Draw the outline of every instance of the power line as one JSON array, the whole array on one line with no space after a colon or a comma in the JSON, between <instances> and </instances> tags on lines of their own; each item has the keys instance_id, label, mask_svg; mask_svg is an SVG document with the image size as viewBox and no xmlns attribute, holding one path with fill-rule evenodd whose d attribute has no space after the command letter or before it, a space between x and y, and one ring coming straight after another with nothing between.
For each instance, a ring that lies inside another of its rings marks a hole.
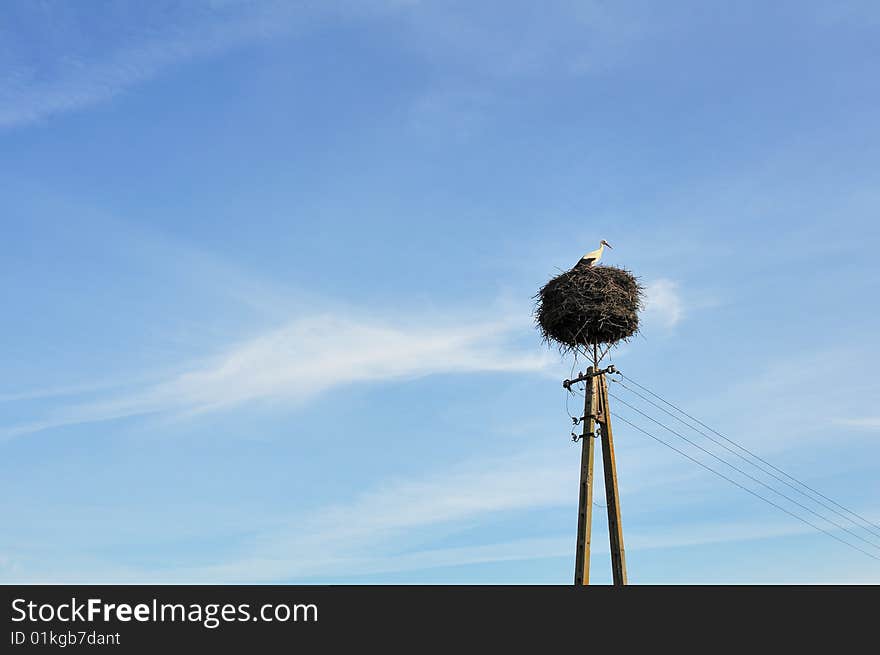
<instances>
[{"instance_id":1,"label":"power line","mask_svg":"<svg viewBox=\"0 0 880 655\"><path fill-rule=\"evenodd\" d=\"M622 374L618 370L617 374L626 379L644 391L723 439L737 448L781 474L792 481L840 509L857 518L866 525L863 528L880 537L880 526L854 511L842 505L786 472L713 428L707 425L698 419L631 378Z\"/></svg>"},{"instance_id":2,"label":"power line","mask_svg":"<svg viewBox=\"0 0 880 655\"><path fill-rule=\"evenodd\" d=\"M784 484L797 493L852 524L856 527L864 530L873 536L880 536L862 525L829 504L805 492L782 477L764 468L727 445L691 424L618 380L612 378L613 382L693 430L747 463L757 468L767 475ZM726 439L745 452L750 452L732 440ZM807 485L790 476L788 476L803 486ZM633 384L637 384L629 378ZM659 398L656 394L652 394Z\"/></svg>"},{"instance_id":3,"label":"power line","mask_svg":"<svg viewBox=\"0 0 880 655\"><path fill-rule=\"evenodd\" d=\"M690 455L647 431L616 413L612 412L614 417L623 421L635 429L678 453L707 470L745 491L813 528L854 549L880 562L880 558L856 545L845 540L767 498L698 460Z\"/></svg>"},{"instance_id":4,"label":"power line","mask_svg":"<svg viewBox=\"0 0 880 655\"><path fill-rule=\"evenodd\" d=\"M831 524L872 547L880 550L880 545L864 538L860 535L787 495L763 481L755 477L716 454L655 419L614 394L610 394L614 399L661 427L746 477L780 496L798 507Z\"/></svg>"}]
</instances>

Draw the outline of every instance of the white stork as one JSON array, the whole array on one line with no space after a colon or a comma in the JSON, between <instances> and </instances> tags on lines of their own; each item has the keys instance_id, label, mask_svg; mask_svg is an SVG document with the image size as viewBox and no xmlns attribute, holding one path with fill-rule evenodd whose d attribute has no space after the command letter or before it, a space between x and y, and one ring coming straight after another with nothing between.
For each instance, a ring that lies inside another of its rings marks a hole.
<instances>
[{"instance_id":1,"label":"white stork","mask_svg":"<svg viewBox=\"0 0 880 655\"><path fill-rule=\"evenodd\" d=\"M601 240L599 248L585 254L579 261L577 265L593 266L598 262L601 257L606 246L613 249L609 243L603 239Z\"/></svg>"}]
</instances>

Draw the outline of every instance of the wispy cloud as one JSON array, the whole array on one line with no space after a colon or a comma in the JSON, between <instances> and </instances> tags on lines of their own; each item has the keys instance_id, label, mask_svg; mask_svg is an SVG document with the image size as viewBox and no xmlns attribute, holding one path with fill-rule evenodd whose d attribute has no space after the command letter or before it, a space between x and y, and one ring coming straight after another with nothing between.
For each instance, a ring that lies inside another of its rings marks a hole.
<instances>
[{"instance_id":1,"label":"wispy cloud","mask_svg":"<svg viewBox=\"0 0 880 655\"><path fill-rule=\"evenodd\" d=\"M235 552L217 558L214 562L135 568L111 562L91 563L74 554L60 571L33 570L27 556L8 555L2 564L8 579L35 581L146 582L217 583L266 582L340 576L381 574L502 561L570 557L573 545L571 534L520 537L488 543L438 548L425 545L425 534L452 534L475 522L490 521L507 513L572 506L577 474L576 454L567 449L527 450L514 455L467 461L450 469L420 476L389 480L346 501L263 525ZM809 534L811 530L798 523L768 519L764 521L723 521L698 519L660 525L632 523L626 540L629 552L777 538ZM633 484L627 485L626 496L644 506L676 476L646 455ZM607 553L607 547L597 538L594 553ZM669 496L662 502L668 510Z\"/></svg>"},{"instance_id":2,"label":"wispy cloud","mask_svg":"<svg viewBox=\"0 0 880 655\"><path fill-rule=\"evenodd\" d=\"M345 575L357 570L360 575L421 570L435 567L571 556L573 546L570 534L520 538L502 542L451 548L423 548L419 539L426 529L455 532L456 527L475 521L485 521L504 513L572 506L577 471L568 451L548 452L532 451L492 461L472 461L457 469L425 479L392 482L354 498L350 503L324 508L287 530L260 534L240 557L213 565L140 573L156 579L186 582L212 581L237 582L270 581ZM812 535L814 530L797 522L769 518L763 521L702 519L636 527L627 534L627 545L630 552ZM648 458L634 467L645 473L626 489L627 498L648 506L658 487L666 488L676 475ZM594 553L608 553L608 547L597 539Z\"/></svg>"},{"instance_id":3,"label":"wispy cloud","mask_svg":"<svg viewBox=\"0 0 880 655\"><path fill-rule=\"evenodd\" d=\"M564 80L569 84L581 77L603 73L631 57L641 42L651 38L668 16L641 2L602 3L592 0L545 2L538 7L529 3L455 2L422 3L411 11L401 13L400 38L415 58L429 61L434 78L411 108L410 125L422 136L435 134L444 141L466 142L492 122L492 116L519 98L521 83L527 80Z\"/></svg>"},{"instance_id":4,"label":"wispy cloud","mask_svg":"<svg viewBox=\"0 0 880 655\"><path fill-rule=\"evenodd\" d=\"M867 417L847 418L835 420L835 422L840 425L869 430L880 430L880 417L876 416L869 416Z\"/></svg>"},{"instance_id":5,"label":"wispy cloud","mask_svg":"<svg viewBox=\"0 0 880 655\"><path fill-rule=\"evenodd\" d=\"M51 387L40 389L10 393L0 393L0 403L15 402L55 397L68 397L96 391L112 389L113 385L103 384L87 384L85 385L76 385L61 387Z\"/></svg>"},{"instance_id":6,"label":"wispy cloud","mask_svg":"<svg viewBox=\"0 0 880 655\"><path fill-rule=\"evenodd\" d=\"M117 11L99 16L90 15L89 8L51 7L45 12L34 9L27 15L28 39L43 39L44 57L38 62L25 57L13 58L4 65L6 82L0 92L0 128L31 123L59 113L85 108L111 99L131 86L147 81L172 65L201 57L210 56L251 42L291 34L321 12L310 3L270 1L255 2L206 2L165 6L154 16L150 6L136 5L134 11ZM91 35L91 29L104 38L98 42ZM0 33L12 41L16 35Z\"/></svg>"},{"instance_id":7,"label":"wispy cloud","mask_svg":"<svg viewBox=\"0 0 880 655\"><path fill-rule=\"evenodd\" d=\"M484 74L506 77L562 70L572 75L595 69L621 53L656 20L638 20L646 11L616 8L613 12L598 3L550 3L526 22L498 23L498 7L491 3L475 13L468 4L469 19L463 21L461 8L407 0L369 0L322 3L263 0L244 2L230 0L162 5L160 10L144 4L98 15L89 7L55 6L28 8L19 22L28 28L25 37L0 28L0 37L10 44L0 54L0 72L5 80L0 92L0 128L24 125L105 102L181 63L218 54L254 42L296 34L323 19L342 16L361 18L392 13L399 19L398 31L404 46L417 56L454 66L464 62L463 72L472 72L475 66ZM473 113L471 94L441 87L416 105L416 114L427 108L429 114L452 98L468 116ZM39 60L31 55L34 41L42 51ZM19 38L27 38L27 46L15 48Z\"/></svg>"},{"instance_id":8,"label":"wispy cloud","mask_svg":"<svg viewBox=\"0 0 880 655\"><path fill-rule=\"evenodd\" d=\"M169 569L126 570L106 561L97 571L82 572L83 560L64 568L63 579L76 579L79 574L94 580L188 580L267 581L355 571L405 570L477 558L497 559L497 548L465 549L461 552L426 552L412 539L427 529L449 531L450 527L501 513L565 504L571 501L571 489L575 488L577 469L565 448L553 452L531 451L505 457L464 462L450 470L430 472L421 476L388 480L344 502L321 507L310 513L284 517L272 527L262 526L237 553L212 564L182 565ZM56 578L51 574L28 573L27 556L17 557L7 556L6 569L15 568L17 578L23 575ZM508 557L521 556L523 548L506 549ZM400 561L392 565L391 550Z\"/></svg>"},{"instance_id":9,"label":"wispy cloud","mask_svg":"<svg viewBox=\"0 0 880 655\"><path fill-rule=\"evenodd\" d=\"M33 421L0 429L0 436L11 437L56 427L156 413L176 412L195 413L224 409L259 400L283 399L293 402L304 402L338 385L419 377L433 374L489 372L538 372L549 364L553 357L537 349L521 350L510 344L511 337L521 325L520 321L474 321L465 317L439 325L404 321L400 324L331 313L298 317L283 326L230 347L207 362L187 366L183 371L160 382L120 395L106 394L100 399L61 407L47 415Z\"/></svg>"},{"instance_id":10,"label":"wispy cloud","mask_svg":"<svg viewBox=\"0 0 880 655\"><path fill-rule=\"evenodd\" d=\"M678 324L684 317L684 303L677 283L669 279L661 278L648 283L645 288L645 303L644 314L647 321L653 320L665 328L671 328Z\"/></svg>"}]
</instances>

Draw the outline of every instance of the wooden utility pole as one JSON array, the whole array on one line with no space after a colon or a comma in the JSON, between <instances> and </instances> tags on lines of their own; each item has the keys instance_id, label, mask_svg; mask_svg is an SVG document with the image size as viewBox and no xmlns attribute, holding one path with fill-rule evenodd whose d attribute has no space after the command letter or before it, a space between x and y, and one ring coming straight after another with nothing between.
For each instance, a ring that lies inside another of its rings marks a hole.
<instances>
[{"instance_id":1,"label":"wooden utility pole","mask_svg":"<svg viewBox=\"0 0 880 655\"><path fill-rule=\"evenodd\" d=\"M614 585L627 585L625 556L611 421L608 400L608 391L605 373L614 371L614 366L601 370L597 363L573 380L564 381L563 386L570 391L571 385L582 381L586 383L583 421L577 541L574 582L576 586L589 585L591 531L593 492L594 433L598 424L601 437L605 487L607 506L613 581Z\"/></svg>"},{"instance_id":2,"label":"wooden utility pole","mask_svg":"<svg viewBox=\"0 0 880 655\"><path fill-rule=\"evenodd\" d=\"M599 386L599 419L601 436L607 510L613 578L614 585L627 585L624 545L621 519L615 455L614 451L610 412L609 407L607 381L604 373L597 378Z\"/></svg>"},{"instance_id":3,"label":"wooden utility pole","mask_svg":"<svg viewBox=\"0 0 880 655\"><path fill-rule=\"evenodd\" d=\"M593 374L593 366L587 370L588 377L586 381L585 400L583 419L582 444L579 497L578 526L574 585L589 585L591 528L592 516L593 492L594 444L593 434L595 429L594 414L597 403L597 388Z\"/></svg>"}]
</instances>

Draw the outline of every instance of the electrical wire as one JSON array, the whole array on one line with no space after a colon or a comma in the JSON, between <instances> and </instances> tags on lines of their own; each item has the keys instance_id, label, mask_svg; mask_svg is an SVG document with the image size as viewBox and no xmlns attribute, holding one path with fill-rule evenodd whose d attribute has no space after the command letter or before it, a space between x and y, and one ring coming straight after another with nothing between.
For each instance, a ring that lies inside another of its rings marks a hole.
<instances>
[{"instance_id":1,"label":"electrical wire","mask_svg":"<svg viewBox=\"0 0 880 655\"><path fill-rule=\"evenodd\" d=\"M880 536L880 526L854 511L844 506L776 466L740 444L699 420L682 409L649 389L635 380L617 371L618 375L688 418L716 435L793 482L850 515L859 519L864 525L859 526L877 536ZM822 501L812 498L813 501L842 516L839 512L827 507ZM805 492L798 490L801 494L810 497ZM695 428L692 428L705 436L709 437ZM768 471L764 471L769 475L774 475ZM849 521L855 523L852 518L848 518ZM791 484L786 482L788 486L794 488ZM631 389L631 393L637 393ZM619 384L624 385L616 380Z\"/></svg>"},{"instance_id":2,"label":"electrical wire","mask_svg":"<svg viewBox=\"0 0 880 655\"><path fill-rule=\"evenodd\" d=\"M785 499L791 503L834 526L866 544L880 551L880 545L866 539L846 527L792 498L779 490L724 459L724 458L709 450L640 410L629 403L613 394L608 394L614 399L681 439L746 477Z\"/></svg>"},{"instance_id":3,"label":"electrical wire","mask_svg":"<svg viewBox=\"0 0 880 655\"><path fill-rule=\"evenodd\" d=\"M817 525L769 499L731 478L716 470L669 443L652 434L613 411L612 415L640 432L671 449L700 466L743 490L811 527L850 547L875 560L880 561L879 557Z\"/></svg>"},{"instance_id":4,"label":"electrical wire","mask_svg":"<svg viewBox=\"0 0 880 655\"><path fill-rule=\"evenodd\" d=\"M570 419L574 420L576 417L570 413L569 400L571 395L577 395L573 387L569 386L565 391L565 410ZM569 380L574 377L574 372L577 361L575 360L572 364L569 376ZM578 423L574 423L575 425Z\"/></svg>"},{"instance_id":5,"label":"electrical wire","mask_svg":"<svg viewBox=\"0 0 880 655\"><path fill-rule=\"evenodd\" d=\"M766 469L725 444L676 415L618 380L612 378L613 382L679 422L693 430L750 465L755 467L763 473L786 485L797 493L838 516L858 528L864 530L872 536L880 536L829 504L805 492L785 479ZM742 450L746 451L744 447L738 446ZM732 443L737 443L727 439Z\"/></svg>"}]
</instances>

